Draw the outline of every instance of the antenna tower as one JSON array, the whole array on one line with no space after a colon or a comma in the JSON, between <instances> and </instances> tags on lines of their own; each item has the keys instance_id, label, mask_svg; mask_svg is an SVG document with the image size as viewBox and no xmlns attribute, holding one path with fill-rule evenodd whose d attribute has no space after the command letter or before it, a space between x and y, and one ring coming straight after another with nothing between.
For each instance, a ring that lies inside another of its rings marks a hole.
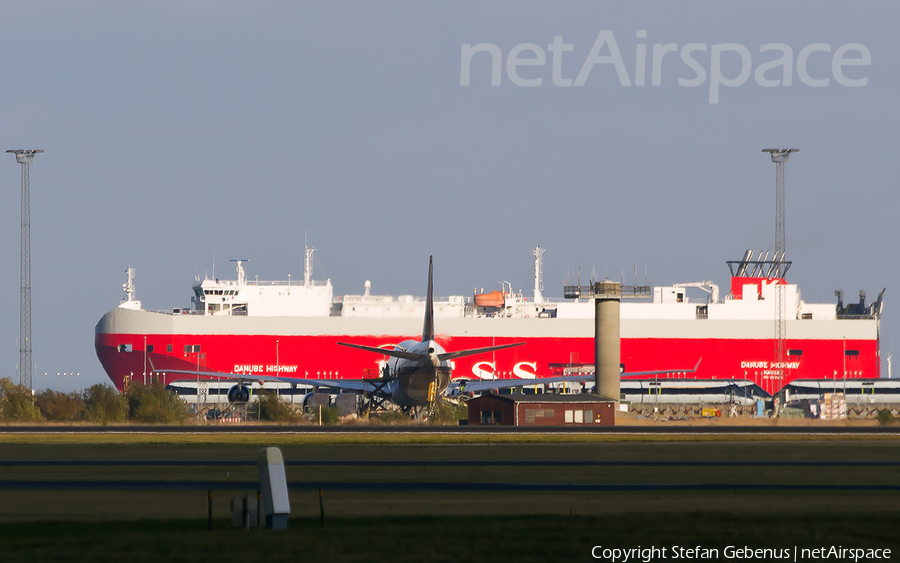
<instances>
[{"instance_id":1,"label":"antenna tower","mask_svg":"<svg viewBox=\"0 0 900 563\"><path fill-rule=\"evenodd\" d=\"M775 217L775 250L774 255L775 267L771 270L776 278L784 278L787 268L785 264L785 205L784 182L784 165L792 154L800 149L763 149L762 151L770 154L772 162L776 164L776 194ZM784 286L777 283L774 287L775 293L775 308L774 365L775 380L767 391L774 393L782 387L785 362L786 360L786 306L784 294Z\"/></svg>"},{"instance_id":2,"label":"antenna tower","mask_svg":"<svg viewBox=\"0 0 900 563\"><path fill-rule=\"evenodd\" d=\"M24 385L29 389L33 389L33 374L31 328L31 264L30 241L30 197L29 166L34 160L34 155L45 151L32 149L30 150L9 150L5 152L15 154L17 162L21 164L21 243L20 266L20 326L19 347L20 357L19 366L20 384Z\"/></svg>"}]
</instances>

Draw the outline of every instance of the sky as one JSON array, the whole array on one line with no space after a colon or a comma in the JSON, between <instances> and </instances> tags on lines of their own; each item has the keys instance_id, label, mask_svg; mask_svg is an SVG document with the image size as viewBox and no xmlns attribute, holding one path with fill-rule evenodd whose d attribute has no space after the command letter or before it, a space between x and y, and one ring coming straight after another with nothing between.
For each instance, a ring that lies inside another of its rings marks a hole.
<instances>
[{"instance_id":1,"label":"sky","mask_svg":"<svg viewBox=\"0 0 900 563\"><path fill-rule=\"evenodd\" d=\"M360 293L369 279L374 293L423 295L428 255L434 255L436 295L470 295L474 288L497 289L503 279L529 294L533 291L533 248L544 247L544 296L561 298L563 282L576 274L651 282L657 284L710 280L728 288L727 260L738 260L746 249L774 249L775 166L761 148L799 148L786 165L786 249L793 266L787 276L807 302L832 303L839 288L851 303L862 288L872 298L886 287L881 356L900 350L900 310L893 307L900 266L892 257L896 248L898 96L900 89L900 4L885 1L854 3L827 0L784 2L559 1L349 2L258 1L38 2L5 4L0 21L0 137L3 149L43 149L30 167L34 385L69 391L108 381L93 350L94 325L122 300L126 267L136 268L137 299L157 311L188 306L195 276L234 277L228 259L248 259L247 276L273 280L302 277L304 237L317 250L313 278L331 278L336 295ZM10 154L0 161L0 261L0 377L17 377L19 322L20 167Z\"/></svg>"}]
</instances>

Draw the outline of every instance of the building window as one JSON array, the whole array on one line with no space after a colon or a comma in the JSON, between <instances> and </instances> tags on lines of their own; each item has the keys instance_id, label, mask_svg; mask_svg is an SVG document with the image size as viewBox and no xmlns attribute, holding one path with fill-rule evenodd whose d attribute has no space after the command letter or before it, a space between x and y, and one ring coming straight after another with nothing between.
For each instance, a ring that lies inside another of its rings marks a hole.
<instances>
[{"instance_id":1,"label":"building window","mask_svg":"<svg viewBox=\"0 0 900 563\"><path fill-rule=\"evenodd\" d=\"M542 416L549 418L553 418L555 415L555 411L552 409L544 409L544 415Z\"/></svg>"},{"instance_id":2,"label":"building window","mask_svg":"<svg viewBox=\"0 0 900 563\"><path fill-rule=\"evenodd\" d=\"M168 345L167 346L167 352L170 353L173 351L173 346L174 345L170 344Z\"/></svg>"},{"instance_id":3,"label":"building window","mask_svg":"<svg viewBox=\"0 0 900 563\"><path fill-rule=\"evenodd\" d=\"M535 422L535 409L526 409L525 412L525 420L526 424L534 424Z\"/></svg>"},{"instance_id":4,"label":"building window","mask_svg":"<svg viewBox=\"0 0 900 563\"><path fill-rule=\"evenodd\" d=\"M154 346L152 345L147 345L146 350L148 353L152 353L154 349Z\"/></svg>"},{"instance_id":5,"label":"building window","mask_svg":"<svg viewBox=\"0 0 900 563\"><path fill-rule=\"evenodd\" d=\"M585 422L590 423L594 423L594 418L593 411L594 410L590 409L589 410L585 410L584 414L585 418Z\"/></svg>"},{"instance_id":6,"label":"building window","mask_svg":"<svg viewBox=\"0 0 900 563\"><path fill-rule=\"evenodd\" d=\"M191 345L185 345L184 348L184 353L187 354L191 353Z\"/></svg>"},{"instance_id":7,"label":"building window","mask_svg":"<svg viewBox=\"0 0 900 563\"><path fill-rule=\"evenodd\" d=\"M564 419L565 423L573 423L574 421L574 411L572 410L566 410L565 413L565 417Z\"/></svg>"},{"instance_id":8,"label":"building window","mask_svg":"<svg viewBox=\"0 0 900 563\"><path fill-rule=\"evenodd\" d=\"M857 350L845 350L845 355L849 357L858 357L859 355L859 351Z\"/></svg>"},{"instance_id":9,"label":"building window","mask_svg":"<svg viewBox=\"0 0 900 563\"><path fill-rule=\"evenodd\" d=\"M575 411L574 412L574 422L577 423L584 423L584 412L581 410L577 410Z\"/></svg>"},{"instance_id":10,"label":"building window","mask_svg":"<svg viewBox=\"0 0 900 563\"><path fill-rule=\"evenodd\" d=\"M118 353L119 352L132 352L133 348L134 347L130 344L121 344L117 346Z\"/></svg>"},{"instance_id":11,"label":"building window","mask_svg":"<svg viewBox=\"0 0 900 563\"><path fill-rule=\"evenodd\" d=\"M492 411L485 410L481 412L481 423L484 425L492 425L501 424L502 420L502 415L501 411L496 410Z\"/></svg>"},{"instance_id":12,"label":"building window","mask_svg":"<svg viewBox=\"0 0 900 563\"><path fill-rule=\"evenodd\" d=\"M802 356L803 352L802 350L798 349L791 349L787 352L789 356Z\"/></svg>"},{"instance_id":13,"label":"building window","mask_svg":"<svg viewBox=\"0 0 900 563\"><path fill-rule=\"evenodd\" d=\"M803 320L812 320L813 318L813 314L811 313L802 313L801 318Z\"/></svg>"}]
</instances>

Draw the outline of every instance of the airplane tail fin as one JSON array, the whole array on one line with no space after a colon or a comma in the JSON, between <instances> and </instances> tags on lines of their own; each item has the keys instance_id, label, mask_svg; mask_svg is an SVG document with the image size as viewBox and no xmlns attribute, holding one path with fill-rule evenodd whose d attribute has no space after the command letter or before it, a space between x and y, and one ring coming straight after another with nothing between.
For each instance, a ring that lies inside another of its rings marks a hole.
<instances>
[{"instance_id":1,"label":"airplane tail fin","mask_svg":"<svg viewBox=\"0 0 900 563\"><path fill-rule=\"evenodd\" d=\"M423 329L422 337L421 341L424 342L434 340L434 319L433 296L433 256L429 256L429 266L427 292L424 324Z\"/></svg>"}]
</instances>

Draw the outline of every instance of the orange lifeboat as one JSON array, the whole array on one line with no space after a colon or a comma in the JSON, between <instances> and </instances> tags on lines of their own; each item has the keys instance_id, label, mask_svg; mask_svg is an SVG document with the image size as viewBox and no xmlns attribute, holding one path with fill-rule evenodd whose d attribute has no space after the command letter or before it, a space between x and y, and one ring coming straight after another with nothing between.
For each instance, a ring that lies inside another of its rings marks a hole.
<instances>
[{"instance_id":1,"label":"orange lifeboat","mask_svg":"<svg viewBox=\"0 0 900 563\"><path fill-rule=\"evenodd\" d=\"M476 307L503 307L505 304L505 292L497 291L493 291L489 293L475 294L474 299L474 303Z\"/></svg>"}]
</instances>

